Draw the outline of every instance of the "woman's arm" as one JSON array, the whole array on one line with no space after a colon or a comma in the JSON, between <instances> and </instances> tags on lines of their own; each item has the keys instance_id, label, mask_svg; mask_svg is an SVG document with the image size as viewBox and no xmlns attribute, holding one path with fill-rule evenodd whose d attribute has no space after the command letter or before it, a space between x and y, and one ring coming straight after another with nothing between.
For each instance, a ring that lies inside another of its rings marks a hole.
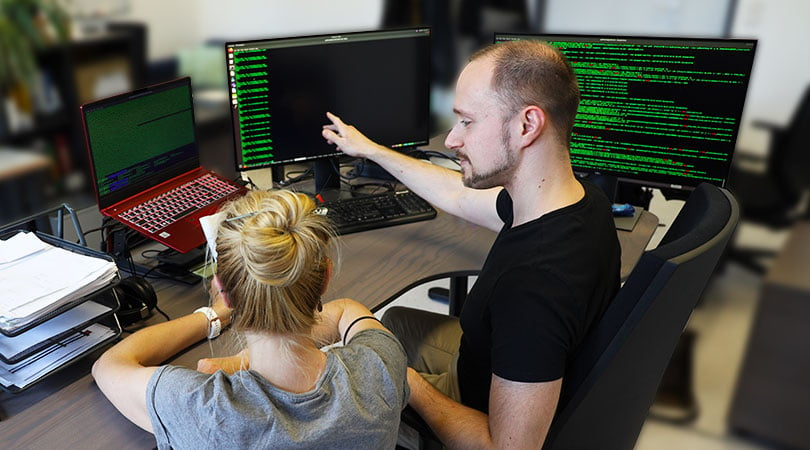
<instances>
[{"instance_id":1,"label":"woman's arm","mask_svg":"<svg viewBox=\"0 0 810 450\"><path fill-rule=\"evenodd\" d=\"M145 328L129 336L105 352L93 365L92 373L101 391L124 416L143 429L152 432L152 428L146 407L146 385L157 367L179 352L207 337L209 322L203 313L194 313L177 319ZM229 325L231 311L218 299L213 306L223 326Z\"/></svg>"},{"instance_id":2,"label":"woman's arm","mask_svg":"<svg viewBox=\"0 0 810 450\"><path fill-rule=\"evenodd\" d=\"M334 343L344 338L347 343L358 331L373 328L389 331L376 319L366 319L356 320L365 317L373 317L371 311L361 303L350 299L338 299L325 304L321 316L321 321L313 330L313 338L318 344L323 345Z\"/></svg>"}]
</instances>

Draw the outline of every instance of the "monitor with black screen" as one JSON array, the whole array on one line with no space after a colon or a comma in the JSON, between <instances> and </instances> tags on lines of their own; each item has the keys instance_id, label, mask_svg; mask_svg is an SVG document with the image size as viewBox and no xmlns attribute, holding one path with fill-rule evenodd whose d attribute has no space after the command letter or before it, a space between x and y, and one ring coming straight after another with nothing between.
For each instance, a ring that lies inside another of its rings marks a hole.
<instances>
[{"instance_id":1,"label":"monitor with black screen","mask_svg":"<svg viewBox=\"0 0 810 450\"><path fill-rule=\"evenodd\" d=\"M316 192L339 186L336 157L341 153L325 142L321 135L322 126L328 122L325 112L332 112L363 131L369 138L389 147L401 148L427 144L429 135L430 71L430 28L419 28L231 42L226 43L226 52L231 108L234 131L237 170L242 171L292 163L316 162Z\"/></svg>"},{"instance_id":2,"label":"monitor with black screen","mask_svg":"<svg viewBox=\"0 0 810 450\"><path fill-rule=\"evenodd\" d=\"M537 35L497 33L495 42L528 39L542 40L560 49L570 61L578 79L582 98L573 129L571 148L572 166L579 173L604 175L649 186L690 190L703 181L723 187L730 168L754 57L756 41L735 39L709 39L563 35Z\"/></svg>"}]
</instances>

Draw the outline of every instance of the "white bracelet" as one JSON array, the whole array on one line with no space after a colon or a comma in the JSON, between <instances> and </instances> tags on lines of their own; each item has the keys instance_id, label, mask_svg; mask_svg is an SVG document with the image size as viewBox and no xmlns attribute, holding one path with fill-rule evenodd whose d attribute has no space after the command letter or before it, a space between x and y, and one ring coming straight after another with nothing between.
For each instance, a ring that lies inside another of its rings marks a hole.
<instances>
[{"instance_id":1,"label":"white bracelet","mask_svg":"<svg viewBox=\"0 0 810 450\"><path fill-rule=\"evenodd\" d=\"M203 313L209 321L207 338L210 340L215 338L219 336L221 331L221 321L216 313L213 308L209 307L201 307L194 311L194 313Z\"/></svg>"}]
</instances>

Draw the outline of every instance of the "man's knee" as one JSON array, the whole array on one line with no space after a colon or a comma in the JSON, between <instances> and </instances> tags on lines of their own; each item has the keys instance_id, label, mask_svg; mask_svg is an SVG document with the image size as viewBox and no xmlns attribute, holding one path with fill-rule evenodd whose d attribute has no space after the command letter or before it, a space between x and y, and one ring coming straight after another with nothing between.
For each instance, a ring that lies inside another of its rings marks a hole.
<instances>
[{"instance_id":1,"label":"man's knee","mask_svg":"<svg viewBox=\"0 0 810 450\"><path fill-rule=\"evenodd\" d=\"M386 310L381 320L384 326L397 336L399 336L398 330L400 330L402 326L406 321L405 317L413 309L400 306L393 306Z\"/></svg>"},{"instance_id":2,"label":"man's knee","mask_svg":"<svg viewBox=\"0 0 810 450\"><path fill-rule=\"evenodd\" d=\"M437 332L445 333L439 330L451 329L456 326L457 318L429 311L413 308L397 306L388 309L383 316L381 321L389 330L402 340L415 340L421 342L436 335Z\"/></svg>"}]
</instances>

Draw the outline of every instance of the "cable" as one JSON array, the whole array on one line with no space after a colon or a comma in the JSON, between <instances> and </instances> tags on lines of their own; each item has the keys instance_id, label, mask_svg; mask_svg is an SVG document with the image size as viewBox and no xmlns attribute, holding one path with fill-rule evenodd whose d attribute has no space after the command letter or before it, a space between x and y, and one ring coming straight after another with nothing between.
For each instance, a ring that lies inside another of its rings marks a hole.
<instances>
[{"instance_id":1,"label":"cable","mask_svg":"<svg viewBox=\"0 0 810 450\"><path fill-rule=\"evenodd\" d=\"M310 177L313 171L309 168L301 172L298 171L294 172L290 172L286 174L287 176L284 180L279 180L276 184L281 187L286 187L290 185L298 182L304 179ZM299 175L291 176L291 174L295 174L299 172Z\"/></svg>"},{"instance_id":2,"label":"cable","mask_svg":"<svg viewBox=\"0 0 810 450\"><path fill-rule=\"evenodd\" d=\"M352 197L373 195L385 192L392 192L395 190L395 186L391 183L387 182L368 182L366 183L349 184L350 192ZM369 192L364 191L369 189Z\"/></svg>"},{"instance_id":3,"label":"cable","mask_svg":"<svg viewBox=\"0 0 810 450\"><path fill-rule=\"evenodd\" d=\"M82 236L86 237L87 235L91 233L101 231L103 234L103 232L106 227L107 226L102 225L102 226L84 231L82 234Z\"/></svg>"},{"instance_id":4,"label":"cable","mask_svg":"<svg viewBox=\"0 0 810 450\"><path fill-rule=\"evenodd\" d=\"M155 305L154 309L164 317L167 321L171 321L170 317L156 305Z\"/></svg>"},{"instance_id":5,"label":"cable","mask_svg":"<svg viewBox=\"0 0 810 450\"><path fill-rule=\"evenodd\" d=\"M146 259L156 259L162 252L161 250L153 249L148 249L141 252L141 256ZM151 256L151 252L156 254L155 256Z\"/></svg>"},{"instance_id":6,"label":"cable","mask_svg":"<svg viewBox=\"0 0 810 450\"><path fill-rule=\"evenodd\" d=\"M248 176L247 177L247 183L253 188L257 189L259 188L253 180Z\"/></svg>"},{"instance_id":7,"label":"cable","mask_svg":"<svg viewBox=\"0 0 810 450\"><path fill-rule=\"evenodd\" d=\"M358 178L359 174L354 169L357 159L355 159L350 162L341 165L341 169L344 167L350 167L352 168L344 173L342 170L339 170L339 174L342 180L352 180Z\"/></svg>"},{"instance_id":8,"label":"cable","mask_svg":"<svg viewBox=\"0 0 810 450\"><path fill-rule=\"evenodd\" d=\"M147 270L143 275L141 275L144 279L148 278L152 271L156 270L159 266L160 265L155 265ZM155 279L162 279L165 277L152 277Z\"/></svg>"}]
</instances>

